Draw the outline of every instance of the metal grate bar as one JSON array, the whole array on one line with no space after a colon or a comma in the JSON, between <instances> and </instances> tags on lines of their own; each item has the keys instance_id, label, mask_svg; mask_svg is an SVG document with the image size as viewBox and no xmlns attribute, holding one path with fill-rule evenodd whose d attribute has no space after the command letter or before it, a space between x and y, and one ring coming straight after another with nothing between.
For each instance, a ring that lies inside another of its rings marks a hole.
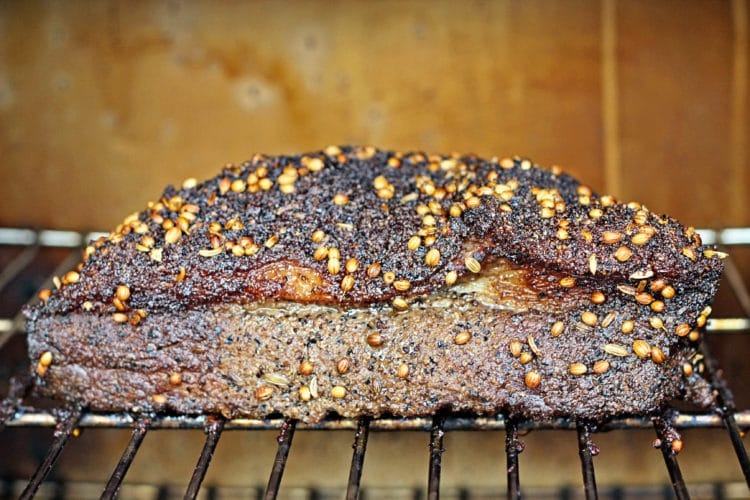
<instances>
[{"instance_id":1,"label":"metal grate bar","mask_svg":"<svg viewBox=\"0 0 750 500\"><path fill-rule=\"evenodd\" d=\"M579 454L581 462L585 496L587 500L593 500L598 498L597 490L594 471L593 457L599 453L599 449L593 442L590 436L592 428L591 425L585 422L577 422L576 426L578 438Z\"/></svg>"},{"instance_id":2,"label":"metal grate bar","mask_svg":"<svg viewBox=\"0 0 750 500\"><path fill-rule=\"evenodd\" d=\"M39 488L53 467L72 434L80 418L81 414L80 409L76 409L65 417L57 426L54 433L55 439L44 459L32 477L19 498L21 500L33 498Z\"/></svg>"},{"instance_id":3,"label":"metal grate bar","mask_svg":"<svg viewBox=\"0 0 750 500\"><path fill-rule=\"evenodd\" d=\"M5 325L5 328L0 329L0 348L14 335L25 331L25 323L23 320L23 316L20 310L13 320L9 320L8 324ZM54 270L51 276L57 276L72 268L80 259L80 255L75 252L70 252L57 266ZM35 294L25 303L28 305L38 300ZM52 278L50 276L43 286L48 287L52 287Z\"/></svg>"},{"instance_id":4,"label":"metal grate bar","mask_svg":"<svg viewBox=\"0 0 750 500\"><path fill-rule=\"evenodd\" d=\"M444 428L445 416L439 412L434 418L431 430L430 441L430 459L429 468L428 491L428 500L438 500L440 492L441 458L444 451L443 446L443 438L445 433Z\"/></svg>"},{"instance_id":5,"label":"metal grate bar","mask_svg":"<svg viewBox=\"0 0 750 500\"><path fill-rule=\"evenodd\" d=\"M39 246L35 245L27 246L16 256L11 261L0 273L0 291L2 290L16 277L33 261L39 250Z\"/></svg>"},{"instance_id":6,"label":"metal grate bar","mask_svg":"<svg viewBox=\"0 0 750 500\"><path fill-rule=\"evenodd\" d=\"M520 500L521 496L519 467L518 456L523 449L523 444L519 441L517 423L511 419L506 422L506 460L507 486L508 490L507 495L508 500Z\"/></svg>"},{"instance_id":7,"label":"metal grate bar","mask_svg":"<svg viewBox=\"0 0 750 500\"><path fill-rule=\"evenodd\" d=\"M186 499L195 499L197 496L218 442L225 425L226 420L220 417L210 419L207 424L205 430L207 438L184 497Z\"/></svg>"},{"instance_id":8,"label":"metal grate bar","mask_svg":"<svg viewBox=\"0 0 750 500\"><path fill-rule=\"evenodd\" d=\"M678 463L677 458L677 452L674 445L675 441L679 438L675 430L668 425L663 418L654 418L654 426L657 436L660 450L661 450L671 481L675 496L679 500L688 500L690 497Z\"/></svg>"},{"instance_id":9,"label":"metal grate bar","mask_svg":"<svg viewBox=\"0 0 750 500\"><path fill-rule=\"evenodd\" d=\"M2 227L0 230L0 245L26 246L35 245L42 247L67 248L75 248L83 245L102 236L107 236L108 233L102 232L96 232L82 233L77 231L65 230L36 230L21 228L14 228Z\"/></svg>"},{"instance_id":10,"label":"metal grate bar","mask_svg":"<svg viewBox=\"0 0 750 500\"><path fill-rule=\"evenodd\" d=\"M701 344L701 351L704 357L704 366L712 387L716 391L718 406L717 413L720 415L729 434L733 448L737 457L748 487L750 490L750 461L747 450L744 445L736 417L736 410L733 395L720 373L717 360L712 354L710 350L708 341L704 338Z\"/></svg>"},{"instance_id":11,"label":"metal grate bar","mask_svg":"<svg viewBox=\"0 0 750 500\"><path fill-rule=\"evenodd\" d=\"M733 412L728 412L723 415L724 421L730 436L731 441L741 467L748 488L750 488L750 458L748 457L748 453L744 445L740 431L738 427Z\"/></svg>"},{"instance_id":12,"label":"metal grate bar","mask_svg":"<svg viewBox=\"0 0 750 500\"><path fill-rule=\"evenodd\" d=\"M273 500L277 497L279 490L281 481L292 442L296 426L296 421L290 419L284 421L281 427L280 433L277 439L278 443L278 447L277 452L264 496L264 500Z\"/></svg>"},{"instance_id":13,"label":"metal grate bar","mask_svg":"<svg viewBox=\"0 0 750 500\"><path fill-rule=\"evenodd\" d=\"M725 275L746 317L750 319L750 293L745 284L741 274L734 261L730 256L725 261Z\"/></svg>"},{"instance_id":14,"label":"metal grate bar","mask_svg":"<svg viewBox=\"0 0 750 500\"><path fill-rule=\"evenodd\" d=\"M353 446L353 454L347 487L346 496L346 500L355 500L359 498L360 482L364 463L366 447L368 442L370 418L365 416L358 421L358 427L355 436L355 440Z\"/></svg>"},{"instance_id":15,"label":"metal grate bar","mask_svg":"<svg viewBox=\"0 0 750 500\"><path fill-rule=\"evenodd\" d=\"M370 431L430 431L433 419L421 417L406 417L404 418L380 418L370 421ZM461 430L506 430L506 423L502 418L450 416L444 422L444 431ZM127 413L85 413L79 423L80 428L133 428L133 417ZM724 424L721 416L713 413L699 413L695 414L675 412L674 416L670 417L670 424L678 429L691 428L723 428ZM21 407L5 424L9 427L51 427L55 425L55 419L52 414L41 410ZM152 420L151 429L203 429L209 416L179 416L159 415ZM236 418L226 422L226 430L279 430L285 421L279 418L267 419ZM611 420L598 426L599 431L638 429L652 429L652 423L649 417L629 417ZM560 418L549 421L518 421L517 426L519 431L544 430L575 430L575 422L565 418ZM325 431L330 430L343 430L356 431L358 424L354 419L329 419L313 424L298 424L297 428L301 430ZM750 429L750 410L735 412L735 418L740 429Z\"/></svg>"},{"instance_id":16,"label":"metal grate bar","mask_svg":"<svg viewBox=\"0 0 750 500\"><path fill-rule=\"evenodd\" d=\"M737 334L746 335L750 329L750 317L746 318L710 318L705 328L707 332L711 333L728 334Z\"/></svg>"},{"instance_id":17,"label":"metal grate bar","mask_svg":"<svg viewBox=\"0 0 750 500\"><path fill-rule=\"evenodd\" d=\"M117 497L121 484L141 445L150 425L150 418L144 418L137 421L133 430L130 441L107 484L99 500L112 499Z\"/></svg>"},{"instance_id":18,"label":"metal grate bar","mask_svg":"<svg viewBox=\"0 0 750 500\"><path fill-rule=\"evenodd\" d=\"M738 245L750 245L750 228L746 227L730 227L716 230L714 229L697 229L696 231L701 237L703 244L710 245L716 244L719 245L727 245L731 246Z\"/></svg>"}]
</instances>

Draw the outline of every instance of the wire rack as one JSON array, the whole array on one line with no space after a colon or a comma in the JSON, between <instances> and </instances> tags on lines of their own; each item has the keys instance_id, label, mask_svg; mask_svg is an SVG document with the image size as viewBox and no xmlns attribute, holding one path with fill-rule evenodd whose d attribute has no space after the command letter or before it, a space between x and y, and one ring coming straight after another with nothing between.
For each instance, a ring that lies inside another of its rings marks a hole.
<instances>
[{"instance_id":1,"label":"wire rack","mask_svg":"<svg viewBox=\"0 0 750 500\"><path fill-rule=\"evenodd\" d=\"M685 413L672 409L661 416L617 419L598 426L590 422L564 419L543 422L509 419L501 415L491 418L440 413L432 418L329 419L315 424L305 424L286 419L226 419L220 416L133 415L125 413L91 413L79 408L57 408L53 411L38 409L25 403L31 388L31 379L26 373L11 378L7 395L0 405L0 429L24 427L54 427L54 437L40 465L25 486L19 498L33 498L47 477L71 437L81 428L132 428L130 440L101 494L101 498L116 498L126 475L147 433L156 429L203 429L207 438L183 497L192 499L197 497L217 445L224 430L278 430L278 446L266 487L258 496L265 499L273 499L277 497L296 430L347 430L353 432L353 451L345 496L348 500L360 498L360 485L370 432L416 430L429 432L429 468L426 493L428 500L440 497L441 462L445 432L459 430L505 430L507 499L521 499L519 455L524 448L518 436L525 431L541 429L563 429L577 432L584 497L588 499L599 498L593 461L599 450L592 440L592 433L617 429L654 429L671 482L671 495L682 500L690 497L678 461L679 430L697 428L725 428L747 483L750 489L750 461L742 439L743 429L750 429L750 410L739 410L716 362L704 341L701 346L706 374L717 396L715 409L701 413ZM67 231L0 228L0 246L21 248L0 272L0 292L9 287L22 271L33 264L40 249L47 247L72 250L53 275L71 267L79 258L78 248L101 234ZM727 261L725 277L742 312L742 317L710 319L705 329L716 334L747 333L750 329L750 295L739 270L730 257ZM705 243L727 247L750 246L750 228L728 228L719 230L698 230ZM17 310L15 316L0 319L0 350L12 336L23 333L23 322Z\"/></svg>"}]
</instances>

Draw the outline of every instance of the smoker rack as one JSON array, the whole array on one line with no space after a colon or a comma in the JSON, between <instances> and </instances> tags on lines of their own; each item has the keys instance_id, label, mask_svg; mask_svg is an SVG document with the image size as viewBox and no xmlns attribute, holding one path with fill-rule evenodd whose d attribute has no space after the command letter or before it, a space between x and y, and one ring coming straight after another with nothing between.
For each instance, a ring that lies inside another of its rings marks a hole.
<instances>
[{"instance_id":1,"label":"smoker rack","mask_svg":"<svg viewBox=\"0 0 750 500\"><path fill-rule=\"evenodd\" d=\"M690 497L678 463L679 429L700 428L726 428L749 489L750 487L750 461L742 439L741 429L750 429L750 410L737 411L732 394L705 342L701 344L705 371L717 395L717 407L712 411L700 413L684 413L674 410L653 418L624 418L597 425L590 422L561 419L545 422L509 419L505 417L475 417L442 413L430 418L328 419L316 424L306 424L284 419L226 419L220 416L133 415L125 413L91 413L78 408L59 408L54 411L42 410L23 404L31 388L31 378L25 373L11 379L8 393L0 405L0 432L7 427L55 427L54 438L44 459L25 487L21 498L33 498L48 475L71 436L80 428L132 428L131 438L103 491L100 498L116 498L126 474L148 432L157 429L204 429L206 440L185 493L185 498L196 498L223 430L279 430L277 451L263 499L276 498L296 430L354 430L353 452L346 492L346 499L359 499L368 436L371 431L395 431L412 430L429 431L430 435L427 499L439 499L443 439L446 432L457 430L505 430L506 436L507 498L520 499L519 456L523 448L518 435L527 430L556 429L576 430L584 491L586 499L598 498L593 459L600 452L591 437L596 431L654 428L672 484L674 496L680 500ZM0 272L0 292L10 285L17 276L32 263L41 247L71 248L70 255L61 262L55 276L77 263L83 244L103 234L68 231L0 228L0 246L22 247ZM744 317L711 319L705 328L711 333L747 333L750 329L750 294L737 267L730 256L726 262L726 277ZM704 243L726 247L750 245L750 228L728 228L719 230L699 230ZM23 322L19 312L12 318L0 318L0 349L12 336L23 332Z\"/></svg>"}]
</instances>

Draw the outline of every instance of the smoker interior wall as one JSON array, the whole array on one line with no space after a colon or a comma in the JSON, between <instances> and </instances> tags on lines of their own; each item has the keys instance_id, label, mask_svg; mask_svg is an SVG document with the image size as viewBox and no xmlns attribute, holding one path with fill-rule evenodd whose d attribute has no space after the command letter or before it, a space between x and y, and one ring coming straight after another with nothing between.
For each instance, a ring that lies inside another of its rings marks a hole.
<instances>
[{"instance_id":1,"label":"smoker interior wall","mask_svg":"<svg viewBox=\"0 0 750 500\"><path fill-rule=\"evenodd\" d=\"M695 226L748 224L745 193L748 188L748 73L747 2L552 1L544 2L343 2L316 0L303 2L1 2L0 7L0 196L3 201L0 224L95 229L109 228L159 194L165 184L213 175L224 162L247 159L255 152L280 153L316 149L331 143L368 143L391 148L473 152L487 156L521 154L547 165L558 163L596 188L674 215Z\"/></svg>"},{"instance_id":2,"label":"smoker interior wall","mask_svg":"<svg viewBox=\"0 0 750 500\"><path fill-rule=\"evenodd\" d=\"M559 164L597 189L669 213L694 226L750 225L745 194L750 187L748 87L748 3L742 0L670 2L631 1L459 2L353 2L314 0L302 2L0 2L0 225L106 230L159 195L164 185L214 175L224 162L244 160L256 152L289 153L317 149L333 143L367 143L389 148L473 152L486 156L521 154L547 165ZM373 437L363 480L366 485L425 485L427 435L378 434ZM658 452L649 449L652 432L615 433L596 439L606 452L596 461L599 484L622 482L651 483L668 481ZM350 454L350 434L300 433L292 452L284 484L343 484ZM503 485L502 434L449 433L444 478L447 484ZM150 434L127 480L187 482L199 451L201 434L162 431ZM223 437L208 483L257 484L264 482L275 446L271 434L235 433ZM579 484L574 434L532 433L522 460L522 484ZM64 454L57 477L103 481L125 445L128 432L86 431ZM724 433L691 432L682 463L689 481L741 479ZM36 432L6 430L1 439L16 452L0 472L26 478L47 447ZM750 256L745 255L743 269L750 269Z\"/></svg>"}]
</instances>

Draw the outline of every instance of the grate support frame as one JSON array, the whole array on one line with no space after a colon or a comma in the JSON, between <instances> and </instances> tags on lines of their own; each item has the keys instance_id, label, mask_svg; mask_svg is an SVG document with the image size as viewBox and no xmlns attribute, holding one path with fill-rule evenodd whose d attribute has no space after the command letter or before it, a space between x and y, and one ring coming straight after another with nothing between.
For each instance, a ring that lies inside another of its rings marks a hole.
<instances>
[{"instance_id":1,"label":"grate support frame","mask_svg":"<svg viewBox=\"0 0 750 500\"><path fill-rule=\"evenodd\" d=\"M22 405L32 380L25 374L12 378L8 395L0 405L0 430L21 427L55 427L54 438L42 462L26 486L20 498L33 498L58 459L77 428L132 428L131 438L102 493L101 498L116 498L125 477L148 431L156 429L204 429L207 438L184 497L197 498L223 430L279 430L278 447L263 498L268 500L278 497L295 430L354 430L353 452L346 494L347 500L361 498L360 486L369 434L373 432L402 431L423 431L429 433L429 468L426 494L428 499L439 499L444 433L456 430L505 430L506 471L508 482L507 499L521 499L519 456L524 446L518 439L519 433L532 430L561 429L577 431L583 492L587 500L598 498L593 459L599 451L591 439L594 433L620 429L654 429L671 480L674 497L681 500L690 496L677 460L677 451L673 444L679 437L677 429L700 428L723 428L727 431L747 484L750 489L750 461L741 434L750 428L750 410L737 411L732 394L722 377L717 362L710 354L708 343L704 340L701 346L708 378L717 393L717 407L713 412L683 413L675 411L653 418L621 418L599 425L565 419L542 422L509 420L502 416L485 417L439 414L431 418L395 418L329 419L312 425L285 419L232 419L210 416L136 415L121 413L92 413L70 408L50 412ZM7 287L36 257L43 247L79 249L87 240L103 234L65 231L0 228L0 245L14 245L24 247L0 273L0 291ZM727 262L727 279L746 317L710 319L706 331L729 334L750 332L750 295L737 266L730 258ZM750 228L728 228L719 230L698 230L706 242L727 246L750 245ZM0 319L0 349L11 336L23 333L23 324L19 315L11 319ZM73 253L59 266L55 274L69 267L77 256Z\"/></svg>"}]
</instances>

